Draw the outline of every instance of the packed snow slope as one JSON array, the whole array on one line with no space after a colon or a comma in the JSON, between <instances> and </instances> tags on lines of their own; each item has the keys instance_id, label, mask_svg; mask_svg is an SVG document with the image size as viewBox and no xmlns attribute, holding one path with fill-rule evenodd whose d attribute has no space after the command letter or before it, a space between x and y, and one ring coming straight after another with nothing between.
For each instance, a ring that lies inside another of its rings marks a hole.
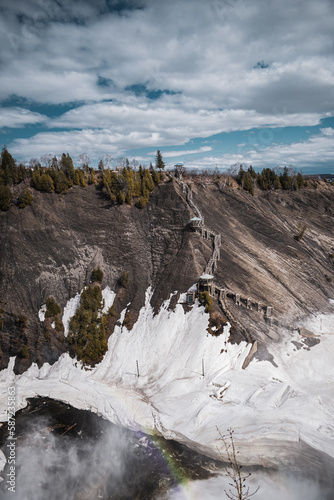
<instances>
[{"instance_id":1,"label":"packed snow slope","mask_svg":"<svg viewBox=\"0 0 334 500\"><path fill-rule=\"evenodd\" d=\"M235 430L235 439L242 463L317 469L318 464L334 464L334 370L332 361L334 350L334 305L330 303L332 314L310 317L300 325L312 330L321 342L311 348L304 343L298 332L281 332L281 341L267 345L276 365L267 361L253 360L244 371L241 367L251 345L244 342L237 344L229 344L229 324L222 335L215 337L207 333L209 316L197 302L188 312L178 303L173 311L169 309L169 300L165 301L156 315L150 303L152 292L150 288L146 292L145 305L141 308L138 319L131 331L118 324L109 340L108 351L100 364L91 369L84 368L75 360L64 354L52 366L46 363L40 369L35 363L22 375L15 375L13 370L15 359L11 359L8 368L0 372L0 420L6 421L7 387L15 384L18 410L25 405L26 398L38 395L62 400L78 408L91 410L116 423L135 429L158 432L167 438L173 438L209 455L219 458L225 456L217 428L224 434L230 426Z\"/></svg>"}]
</instances>

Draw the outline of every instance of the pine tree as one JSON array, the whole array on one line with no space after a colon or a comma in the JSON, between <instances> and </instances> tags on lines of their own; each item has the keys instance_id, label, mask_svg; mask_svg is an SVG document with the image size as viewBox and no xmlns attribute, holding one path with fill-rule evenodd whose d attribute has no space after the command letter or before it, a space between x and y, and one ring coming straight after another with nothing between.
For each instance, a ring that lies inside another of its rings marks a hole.
<instances>
[{"instance_id":1,"label":"pine tree","mask_svg":"<svg viewBox=\"0 0 334 500\"><path fill-rule=\"evenodd\" d=\"M162 156L160 150L157 150L156 157L156 169L163 170L165 168L165 164L162 158Z\"/></svg>"},{"instance_id":2,"label":"pine tree","mask_svg":"<svg viewBox=\"0 0 334 500\"><path fill-rule=\"evenodd\" d=\"M4 211L5 211L9 210L10 206L10 201L11 203L10 196L10 189L8 185L4 186L0 185L0 209Z\"/></svg>"},{"instance_id":3,"label":"pine tree","mask_svg":"<svg viewBox=\"0 0 334 500\"><path fill-rule=\"evenodd\" d=\"M27 206L28 205L32 205L33 199L32 193L31 192L28 188L24 188L21 192L18 198L18 206L19 208L23 208Z\"/></svg>"}]
</instances>

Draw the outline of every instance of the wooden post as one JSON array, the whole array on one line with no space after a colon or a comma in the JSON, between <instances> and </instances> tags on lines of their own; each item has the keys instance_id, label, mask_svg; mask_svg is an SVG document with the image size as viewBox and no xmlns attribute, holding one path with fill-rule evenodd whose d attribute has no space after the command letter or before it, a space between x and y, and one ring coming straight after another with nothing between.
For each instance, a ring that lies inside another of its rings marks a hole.
<instances>
[{"instance_id":1,"label":"wooden post","mask_svg":"<svg viewBox=\"0 0 334 500\"><path fill-rule=\"evenodd\" d=\"M204 367L204 360L202 357L202 374L203 378L205 374Z\"/></svg>"},{"instance_id":2,"label":"wooden post","mask_svg":"<svg viewBox=\"0 0 334 500\"><path fill-rule=\"evenodd\" d=\"M138 379L139 377L139 369L138 360L136 360L137 374Z\"/></svg>"}]
</instances>

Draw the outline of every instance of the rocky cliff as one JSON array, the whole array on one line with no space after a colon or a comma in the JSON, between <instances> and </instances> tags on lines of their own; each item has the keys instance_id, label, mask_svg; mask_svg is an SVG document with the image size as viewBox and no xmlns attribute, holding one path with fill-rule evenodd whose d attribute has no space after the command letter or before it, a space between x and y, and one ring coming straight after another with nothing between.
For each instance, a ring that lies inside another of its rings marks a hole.
<instances>
[{"instance_id":1,"label":"rocky cliff","mask_svg":"<svg viewBox=\"0 0 334 500\"><path fill-rule=\"evenodd\" d=\"M34 204L21 210L13 206L8 212L0 213L0 237L1 257L0 296L3 313L1 319L1 349L0 368L7 367L9 356L18 354L15 370L23 372L34 360L40 364L47 360L52 363L69 347L63 334L40 322L38 312L48 296L53 296L62 308L90 281L92 270L99 265L104 272L103 287L107 285L117 292L115 303L116 321L124 308L129 304L130 324L134 322L145 299L145 291L150 284L153 288L152 304L156 309L175 291L184 292L197 281L212 254L212 242L191 231L187 223L194 214L180 186L175 180L168 179L151 193L149 204L143 209L124 205L111 207L105 197L93 185L85 188L74 187L65 195L34 193ZM264 347L268 336L278 341L280 324L298 326L298 317L313 311L327 312L330 298L334 298L332 278L334 274L334 188L323 183L316 189L310 187L294 192L274 191L268 192L256 191L255 196L234 187L219 188L215 183L200 184L192 181L193 199L203 214L206 226L223 237L219 260L215 275L215 283L273 307L275 312L270 326L259 311L235 304L232 299L228 299L228 305L234 315ZM129 274L129 282L126 288L120 286L119 281L123 270ZM308 225L302 238L298 240L300 225ZM28 354L22 356L22 345L28 345ZM110 320L109 329L110 334L114 323Z\"/></svg>"}]
</instances>

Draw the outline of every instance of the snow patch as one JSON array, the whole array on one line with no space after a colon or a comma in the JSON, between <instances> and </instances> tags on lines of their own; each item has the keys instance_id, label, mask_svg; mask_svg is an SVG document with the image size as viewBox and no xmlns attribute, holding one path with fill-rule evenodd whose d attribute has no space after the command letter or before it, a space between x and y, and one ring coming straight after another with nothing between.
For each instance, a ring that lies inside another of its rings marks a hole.
<instances>
[{"instance_id":1,"label":"snow patch","mask_svg":"<svg viewBox=\"0 0 334 500\"><path fill-rule=\"evenodd\" d=\"M52 322L51 325L52 328L55 329L55 322Z\"/></svg>"},{"instance_id":2,"label":"snow patch","mask_svg":"<svg viewBox=\"0 0 334 500\"><path fill-rule=\"evenodd\" d=\"M64 308L62 320L64 327L64 335L66 338L69 332L69 324L71 319L74 315L76 311L79 306L80 301L80 297L82 292L76 294L76 296L68 300L67 304Z\"/></svg>"},{"instance_id":3,"label":"snow patch","mask_svg":"<svg viewBox=\"0 0 334 500\"><path fill-rule=\"evenodd\" d=\"M109 286L108 286L103 290L102 291L102 296L104 300L105 304L103 309L102 312L104 314L108 313L109 308L113 305L116 294L115 292L111 290Z\"/></svg>"},{"instance_id":4,"label":"snow patch","mask_svg":"<svg viewBox=\"0 0 334 500\"><path fill-rule=\"evenodd\" d=\"M42 322L46 321L45 320L46 306L46 304L43 304L40 309L38 313L39 320Z\"/></svg>"}]
</instances>

